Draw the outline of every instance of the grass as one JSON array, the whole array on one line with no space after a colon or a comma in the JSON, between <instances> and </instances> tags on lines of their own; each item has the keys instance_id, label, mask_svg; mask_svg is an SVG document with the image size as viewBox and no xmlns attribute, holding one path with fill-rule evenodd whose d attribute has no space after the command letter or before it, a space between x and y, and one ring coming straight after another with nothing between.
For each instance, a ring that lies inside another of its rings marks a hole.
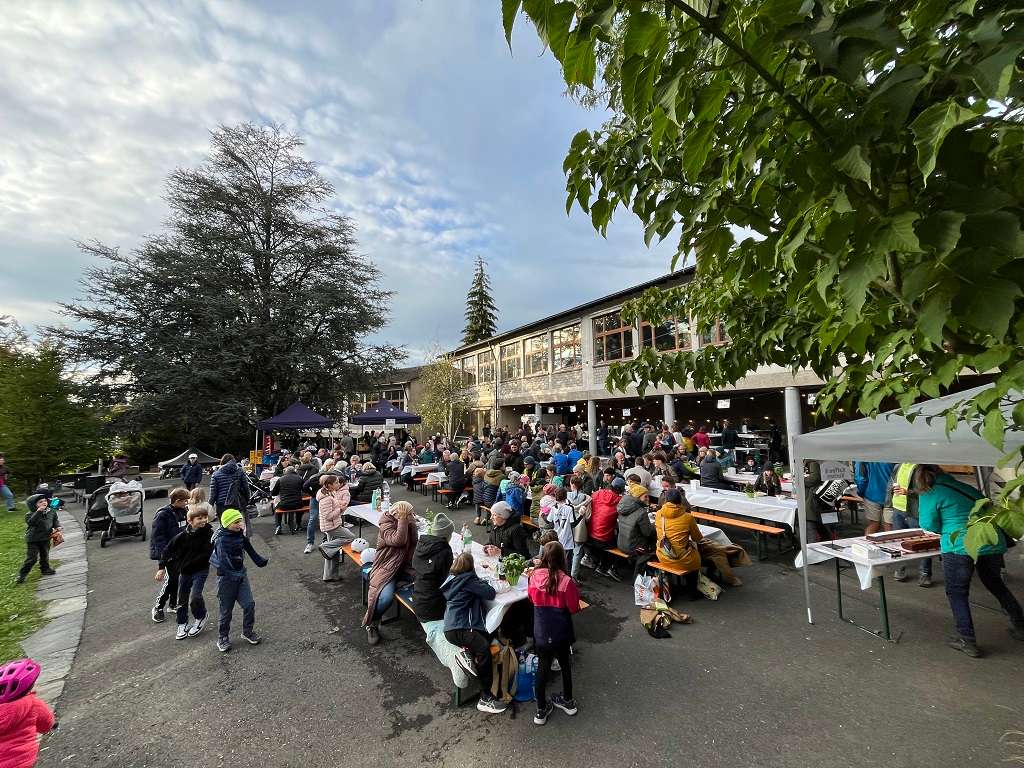
<instances>
[{"instance_id":1,"label":"grass","mask_svg":"<svg viewBox=\"0 0 1024 768\"><path fill-rule=\"evenodd\" d=\"M15 585L14 580L25 556L25 535L24 504L19 504L20 509L10 513L0 507L0 663L25 656L20 643L36 629L44 623L42 602L35 598L35 587L40 574L36 566L23 585Z\"/></svg>"}]
</instances>

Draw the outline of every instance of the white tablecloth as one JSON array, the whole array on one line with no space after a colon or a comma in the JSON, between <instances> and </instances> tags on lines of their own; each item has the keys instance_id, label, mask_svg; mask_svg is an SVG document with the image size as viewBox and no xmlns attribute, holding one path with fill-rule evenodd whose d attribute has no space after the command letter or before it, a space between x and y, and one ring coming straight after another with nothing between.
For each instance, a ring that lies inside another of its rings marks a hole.
<instances>
[{"instance_id":1,"label":"white tablecloth","mask_svg":"<svg viewBox=\"0 0 1024 768\"><path fill-rule=\"evenodd\" d=\"M744 485L748 484L753 486L759 476L755 473L740 472L729 470L723 473L723 477L727 481ZM792 482L789 480L781 479L781 485L783 492L792 493L793 489Z\"/></svg>"},{"instance_id":2,"label":"white tablecloth","mask_svg":"<svg viewBox=\"0 0 1024 768\"><path fill-rule=\"evenodd\" d=\"M447 476L445 472L432 472L427 474L427 482L430 483L436 482L441 484L447 480Z\"/></svg>"},{"instance_id":3,"label":"white tablecloth","mask_svg":"<svg viewBox=\"0 0 1024 768\"><path fill-rule=\"evenodd\" d=\"M698 523L698 526L704 538L709 539L713 542L722 546L727 546L733 544L728 537L720 528L715 527Z\"/></svg>"},{"instance_id":4,"label":"white tablecloth","mask_svg":"<svg viewBox=\"0 0 1024 768\"><path fill-rule=\"evenodd\" d=\"M412 464L406 467L402 471L402 475L410 474L419 474L425 472L429 472L437 470L439 468L439 464L435 463L429 463L427 464Z\"/></svg>"},{"instance_id":5,"label":"white tablecloth","mask_svg":"<svg viewBox=\"0 0 1024 768\"><path fill-rule=\"evenodd\" d=\"M391 459L386 462L385 468L393 469L397 469L401 463L401 459Z\"/></svg>"},{"instance_id":6,"label":"white tablecloth","mask_svg":"<svg viewBox=\"0 0 1024 768\"><path fill-rule=\"evenodd\" d=\"M891 558L870 559L856 555L849 548L854 541L866 541L865 536L837 540L833 542L817 542L808 544L808 560L811 565L834 559L839 559L852 563L855 567L862 590L870 589L873 581L877 577L885 575L887 571L914 561L937 556L940 552L934 551L919 553L904 553L901 557ZM797 568L803 567L803 553L799 552L794 563ZM833 544L840 549L832 549Z\"/></svg>"},{"instance_id":7,"label":"white tablecloth","mask_svg":"<svg viewBox=\"0 0 1024 768\"><path fill-rule=\"evenodd\" d=\"M344 514L360 519L378 528L381 511L372 509L370 504L349 505Z\"/></svg>"},{"instance_id":8,"label":"white tablecloth","mask_svg":"<svg viewBox=\"0 0 1024 768\"><path fill-rule=\"evenodd\" d=\"M745 493L736 491L716 490L698 487L695 491L688 485L683 485L688 503L693 506L759 520L765 520L786 524L795 532L798 518L796 501L777 497L748 497Z\"/></svg>"}]
</instances>

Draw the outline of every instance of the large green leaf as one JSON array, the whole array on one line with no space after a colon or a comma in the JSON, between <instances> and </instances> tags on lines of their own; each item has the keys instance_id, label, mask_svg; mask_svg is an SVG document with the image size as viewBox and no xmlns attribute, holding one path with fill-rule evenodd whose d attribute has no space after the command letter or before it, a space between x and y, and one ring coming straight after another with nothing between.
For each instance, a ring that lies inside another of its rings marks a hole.
<instances>
[{"instance_id":1,"label":"large green leaf","mask_svg":"<svg viewBox=\"0 0 1024 768\"><path fill-rule=\"evenodd\" d=\"M966 218L965 214L958 211L939 211L924 219L916 228L920 243L933 250L937 256L941 258L951 253L959 241L961 233L961 226Z\"/></svg>"},{"instance_id":2,"label":"large green leaf","mask_svg":"<svg viewBox=\"0 0 1024 768\"><path fill-rule=\"evenodd\" d=\"M570 26L575 14L576 6L567 0L563 2L554 3L549 0L523 0L523 7L527 14L534 23L540 38L550 49L557 59L562 60L569 34Z\"/></svg>"},{"instance_id":3,"label":"large green leaf","mask_svg":"<svg viewBox=\"0 0 1024 768\"><path fill-rule=\"evenodd\" d=\"M886 269L885 254L877 250L861 256L842 269L840 276L840 284L847 301L847 313L854 315L860 312L864 304L868 288L872 282L884 276Z\"/></svg>"},{"instance_id":4,"label":"large green leaf","mask_svg":"<svg viewBox=\"0 0 1024 768\"><path fill-rule=\"evenodd\" d=\"M896 215L882 228L877 241L877 246L885 252L917 252L921 250L917 235L914 229L914 225L919 215L915 212L903 212Z\"/></svg>"},{"instance_id":5,"label":"large green leaf","mask_svg":"<svg viewBox=\"0 0 1024 768\"><path fill-rule=\"evenodd\" d=\"M508 46L511 52L511 36L515 20L522 4L522 0L502 0L502 9L503 25Z\"/></svg>"},{"instance_id":6,"label":"large green leaf","mask_svg":"<svg viewBox=\"0 0 1024 768\"><path fill-rule=\"evenodd\" d=\"M1016 59L1024 48L1024 43L1007 43L1001 46L991 55L975 65L972 71L972 76L980 91L987 97L991 99L1002 100L1007 96L1014 72Z\"/></svg>"},{"instance_id":7,"label":"large green leaf","mask_svg":"<svg viewBox=\"0 0 1024 768\"><path fill-rule=\"evenodd\" d=\"M1015 312L1015 301L1022 295L1020 285L993 277L986 277L978 280L964 292L967 299L965 307L965 322L989 335L1000 342L1005 336Z\"/></svg>"},{"instance_id":8,"label":"large green leaf","mask_svg":"<svg viewBox=\"0 0 1024 768\"><path fill-rule=\"evenodd\" d=\"M683 143L683 165L688 177L692 178L697 176L704 165L710 151L715 128L715 123L708 122L700 125L694 130L689 131Z\"/></svg>"},{"instance_id":9,"label":"large green leaf","mask_svg":"<svg viewBox=\"0 0 1024 768\"><path fill-rule=\"evenodd\" d=\"M660 46L666 34L665 27L659 15L646 11L640 10L629 13L626 28L626 33L623 45L623 53L626 58L637 55L645 55L651 47Z\"/></svg>"},{"instance_id":10,"label":"large green leaf","mask_svg":"<svg viewBox=\"0 0 1024 768\"><path fill-rule=\"evenodd\" d=\"M910 126L915 138L918 156L918 165L926 184L935 167L938 152L949 131L973 117L974 113L958 104L953 98L943 102L935 104L923 111Z\"/></svg>"},{"instance_id":11,"label":"large green leaf","mask_svg":"<svg viewBox=\"0 0 1024 768\"><path fill-rule=\"evenodd\" d=\"M835 161L836 167L852 178L870 184L871 180L871 167L865 154L863 148L859 145L854 145L841 157Z\"/></svg>"}]
</instances>

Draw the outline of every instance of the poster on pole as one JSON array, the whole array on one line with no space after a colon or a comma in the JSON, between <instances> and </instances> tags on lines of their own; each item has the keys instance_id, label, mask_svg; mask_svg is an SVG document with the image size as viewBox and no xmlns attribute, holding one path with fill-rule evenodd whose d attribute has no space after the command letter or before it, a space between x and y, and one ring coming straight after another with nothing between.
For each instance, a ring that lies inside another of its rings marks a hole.
<instances>
[{"instance_id":1,"label":"poster on pole","mask_svg":"<svg viewBox=\"0 0 1024 768\"><path fill-rule=\"evenodd\" d=\"M385 421L385 430L394 430L395 426L396 426L396 422L394 418L387 418Z\"/></svg>"},{"instance_id":2,"label":"poster on pole","mask_svg":"<svg viewBox=\"0 0 1024 768\"><path fill-rule=\"evenodd\" d=\"M264 434L264 443L263 450L264 454L268 454L272 453L272 436L269 434Z\"/></svg>"}]
</instances>

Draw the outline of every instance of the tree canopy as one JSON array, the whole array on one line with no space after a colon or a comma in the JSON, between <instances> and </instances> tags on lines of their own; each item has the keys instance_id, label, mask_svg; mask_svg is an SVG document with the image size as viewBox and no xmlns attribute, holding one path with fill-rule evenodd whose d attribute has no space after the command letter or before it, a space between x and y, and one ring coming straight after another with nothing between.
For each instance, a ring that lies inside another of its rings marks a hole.
<instances>
[{"instance_id":1,"label":"tree canopy","mask_svg":"<svg viewBox=\"0 0 1024 768\"><path fill-rule=\"evenodd\" d=\"M1005 429L1024 430L1024 291L1024 92L1019 65L1024 45L1024 10L1001 0L753 0L749 2L598 0L502 0L504 24L510 44L513 24L522 9L560 64L569 88L609 107L611 116L599 130L578 132L565 158L569 208L578 205L602 234L618 209L632 211L645 225L645 240L678 237L673 267L695 256L696 272L692 282L677 288L649 291L625 308L626 317L657 323L673 317L692 320L702 332L721 320L732 342L671 355L643 349L637 359L610 369L609 389L664 383L713 390L733 383L760 364L811 369L827 382L817 401L826 414L842 404L872 415L889 399L906 408L921 397L941 395L965 371L993 374L996 387L948 414L948 424L967 418L987 440L1001 449ZM1021 501L979 517L974 541L995 534L992 522L1024 535ZM998 405L1012 402L1012 423L1006 423Z\"/></svg>"},{"instance_id":2,"label":"tree canopy","mask_svg":"<svg viewBox=\"0 0 1024 768\"><path fill-rule=\"evenodd\" d=\"M453 358L448 355L438 354L432 363L428 364L420 373L423 390L422 399L418 408L418 412L428 429L437 430L450 438L454 436L456 428L468 411L471 401L464 383L462 371L456 366Z\"/></svg>"},{"instance_id":3,"label":"tree canopy","mask_svg":"<svg viewBox=\"0 0 1024 768\"><path fill-rule=\"evenodd\" d=\"M472 344L488 338L494 334L496 330L497 309L492 297L490 283L485 270L485 261L477 255L473 279L467 297L465 317L466 323L463 333L463 344Z\"/></svg>"},{"instance_id":4,"label":"tree canopy","mask_svg":"<svg viewBox=\"0 0 1024 768\"><path fill-rule=\"evenodd\" d=\"M393 345L369 345L365 338L385 325L390 294L379 286L379 270L357 251L354 222L327 207L334 189L301 153L302 140L279 127L247 124L212 131L210 155L199 168L180 168L170 173L165 196L170 212L165 232L147 237L133 253L123 255L117 247L94 242L80 246L101 262L84 273L82 299L61 306L73 325L50 330L61 338L74 358L84 364L92 395L111 404L124 403L118 426L136 430L177 429L182 443L220 445L225 435L240 439L256 420L273 415L298 398L324 413L340 415L344 397L366 387L368 373L385 374L402 355Z\"/></svg>"}]
</instances>

